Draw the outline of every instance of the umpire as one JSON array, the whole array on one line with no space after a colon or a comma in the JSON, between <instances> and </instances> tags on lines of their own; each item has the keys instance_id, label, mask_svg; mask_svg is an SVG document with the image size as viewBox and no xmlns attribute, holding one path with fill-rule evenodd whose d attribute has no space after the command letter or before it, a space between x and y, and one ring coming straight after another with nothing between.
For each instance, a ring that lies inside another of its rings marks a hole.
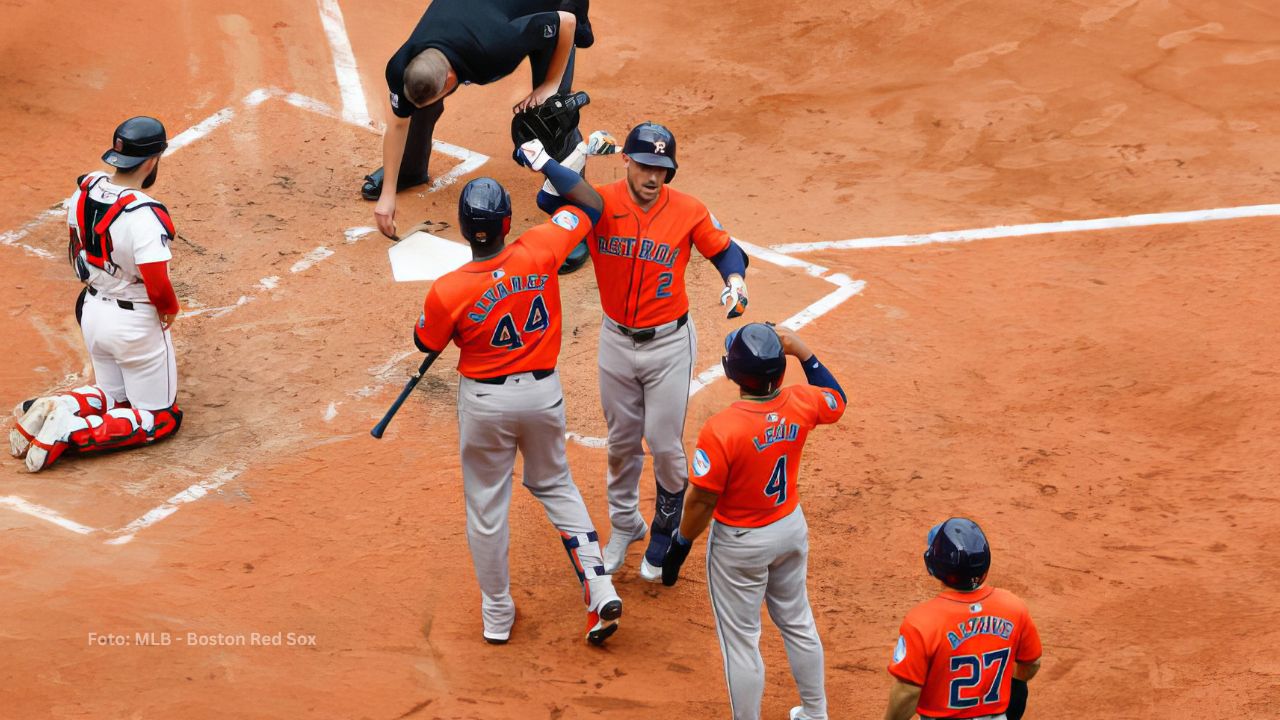
<instances>
[{"instance_id":1,"label":"umpire","mask_svg":"<svg viewBox=\"0 0 1280 720\"><path fill-rule=\"evenodd\" d=\"M361 192L365 199L376 200L375 217L379 230L388 237L396 237L395 212L397 191L426 183L434 128L444 109L444 99L462 84L488 84L509 75L528 57L531 63L533 90L513 110L517 111L538 105L556 93L571 91L575 47L587 48L594 42L587 14L589 0L433 0L407 40L389 60L385 72L389 93L389 111L383 146L383 166L366 177Z\"/></svg>"}]
</instances>

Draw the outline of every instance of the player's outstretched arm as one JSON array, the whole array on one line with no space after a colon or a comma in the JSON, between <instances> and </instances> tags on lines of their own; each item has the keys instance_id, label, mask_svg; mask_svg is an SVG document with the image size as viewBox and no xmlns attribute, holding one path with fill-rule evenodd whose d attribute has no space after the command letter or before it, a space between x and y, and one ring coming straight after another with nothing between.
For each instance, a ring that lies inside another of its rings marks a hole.
<instances>
[{"instance_id":1,"label":"player's outstretched arm","mask_svg":"<svg viewBox=\"0 0 1280 720\"><path fill-rule=\"evenodd\" d=\"M603 210L603 199L591 184L586 182L580 175L551 158L540 140L534 139L524 143L517 149L516 156L517 162L543 174L563 200L580 208L586 213L593 224L599 220Z\"/></svg>"},{"instance_id":2,"label":"player's outstretched arm","mask_svg":"<svg viewBox=\"0 0 1280 720\"><path fill-rule=\"evenodd\" d=\"M915 714L922 688L904 682L895 678L891 688L888 706L884 715L884 720L909 720Z\"/></svg>"}]
</instances>

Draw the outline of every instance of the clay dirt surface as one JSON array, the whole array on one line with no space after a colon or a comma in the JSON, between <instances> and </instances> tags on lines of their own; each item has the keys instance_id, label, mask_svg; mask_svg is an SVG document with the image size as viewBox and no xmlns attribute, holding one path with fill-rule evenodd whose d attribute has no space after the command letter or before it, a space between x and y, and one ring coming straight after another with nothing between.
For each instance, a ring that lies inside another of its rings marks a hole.
<instances>
[{"instance_id":1,"label":"clay dirt surface","mask_svg":"<svg viewBox=\"0 0 1280 720\"><path fill-rule=\"evenodd\" d=\"M65 461L35 476L10 459L0 468L0 497L22 498L96 530L85 535L0 507L0 718L712 718L730 714L699 548L674 589L642 583L631 564L615 578L626 608L620 631L601 649L584 644L581 595L554 530L528 493L514 493L510 563L519 616L509 645L482 643L478 593L466 545L456 428L454 350L443 356L379 442L367 433L419 360L409 338L426 286L392 281L383 237L343 233L372 223L372 205L357 198L359 179L380 163L379 133L275 99L246 105L251 91L273 87L343 108L318 4L304 0L85 3L0 1L0 178L3 182L0 396L7 404L86 380L89 365L71 310L79 286L64 262L66 229L45 214L73 191L76 176L95 168L117 122L136 113L159 116L174 135L229 107L236 116L163 161L155 191L177 221L172 273L188 316L175 325L185 423L176 438L146 450ZM852 396L845 419L812 435L803 460L802 500L811 528L810 597L825 647L831 717L881 717L890 679L885 670L903 614L936 591L920 561L926 529L953 514L978 519L995 548L990 581L1026 599L1046 646L1026 718L1269 717L1280 703L1280 614L1273 580L1279 565L1280 223L1257 219L801 255L867 286L801 331ZM1271 2L1212 0L883 0L798 3L594 2L595 47L578 55L578 86L592 93L583 128L624 131L646 118L669 124L681 142L677 187L702 199L737 237L760 246L1275 202L1280 172L1280 12ZM509 161L509 108L529 90L526 67L508 79L451 96L436 138L491 156L481 170L513 189L517 232L537 222L536 178ZM563 377L570 431L604 437L594 362L600 311L591 271L564 278ZM381 120L384 63L421 14L422 2L340 3L371 117ZM784 320L834 290L819 277L757 259L751 264L749 320ZM695 258L688 277L702 369L714 366L726 331L714 268ZM766 619L761 642L768 669L763 718L782 718L798 702L778 635ZM602 535L607 535L604 450L570 442L569 461ZM451 239L459 184L400 195L401 226L429 218ZM123 543L121 528L201 481L217 487ZM723 379L692 398L686 439L735 396ZM592 160L593 181L621 178L620 158ZM282 645L229 645L257 633ZM437 153L434 174L458 163Z\"/></svg>"}]
</instances>

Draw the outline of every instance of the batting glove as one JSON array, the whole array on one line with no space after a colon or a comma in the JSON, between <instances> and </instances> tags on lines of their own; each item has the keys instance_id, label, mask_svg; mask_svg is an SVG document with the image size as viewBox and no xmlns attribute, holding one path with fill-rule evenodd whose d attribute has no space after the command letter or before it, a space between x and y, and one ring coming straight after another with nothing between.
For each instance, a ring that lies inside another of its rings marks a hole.
<instances>
[{"instance_id":1,"label":"batting glove","mask_svg":"<svg viewBox=\"0 0 1280 720\"><path fill-rule=\"evenodd\" d=\"M597 130L590 134L587 145L587 154L592 155L607 155L619 152L617 141L607 131Z\"/></svg>"},{"instance_id":2,"label":"batting glove","mask_svg":"<svg viewBox=\"0 0 1280 720\"><path fill-rule=\"evenodd\" d=\"M546 162L550 159L550 155L546 151L541 141L537 139L533 139L522 144L515 152L515 158L517 163L530 168L535 171L541 171Z\"/></svg>"},{"instance_id":3,"label":"batting glove","mask_svg":"<svg viewBox=\"0 0 1280 720\"><path fill-rule=\"evenodd\" d=\"M745 311L748 304L747 288L744 279L736 274L729 277L728 285L724 288L721 294L720 303L728 306L727 317L731 319L741 316Z\"/></svg>"},{"instance_id":4,"label":"batting glove","mask_svg":"<svg viewBox=\"0 0 1280 720\"><path fill-rule=\"evenodd\" d=\"M662 581L665 586L671 587L677 582L680 569L690 553L692 541L684 537L677 529L673 535L671 543L663 560L662 569Z\"/></svg>"}]
</instances>

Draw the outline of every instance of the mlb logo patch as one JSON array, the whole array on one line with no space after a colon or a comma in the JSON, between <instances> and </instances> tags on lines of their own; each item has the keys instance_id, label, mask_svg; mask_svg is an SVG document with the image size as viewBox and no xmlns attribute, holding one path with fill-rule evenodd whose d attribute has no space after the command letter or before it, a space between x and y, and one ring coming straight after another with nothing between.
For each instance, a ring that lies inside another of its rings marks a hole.
<instances>
[{"instance_id":1,"label":"mlb logo patch","mask_svg":"<svg viewBox=\"0 0 1280 720\"><path fill-rule=\"evenodd\" d=\"M505 276L505 271L500 268L492 271L491 276L494 280L499 280Z\"/></svg>"},{"instance_id":2,"label":"mlb logo patch","mask_svg":"<svg viewBox=\"0 0 1280 720\"><path fill-rule=\"evenodd\" d=\"M556 30L555 26L549 24L544 26L543 34L544 38L553 38L556 34Z\"/></svg>"},{"instance_id":3,"label":"mlb logo patch","mask_svg":"<svg viewBox=\"0 0 1280 720\"><path fill-rule=\"evenodd\" d=\"M769 423L777 423L779 419L779 413L770 413L766 415L766 421Z\"/></svg>"}]
</instances>

